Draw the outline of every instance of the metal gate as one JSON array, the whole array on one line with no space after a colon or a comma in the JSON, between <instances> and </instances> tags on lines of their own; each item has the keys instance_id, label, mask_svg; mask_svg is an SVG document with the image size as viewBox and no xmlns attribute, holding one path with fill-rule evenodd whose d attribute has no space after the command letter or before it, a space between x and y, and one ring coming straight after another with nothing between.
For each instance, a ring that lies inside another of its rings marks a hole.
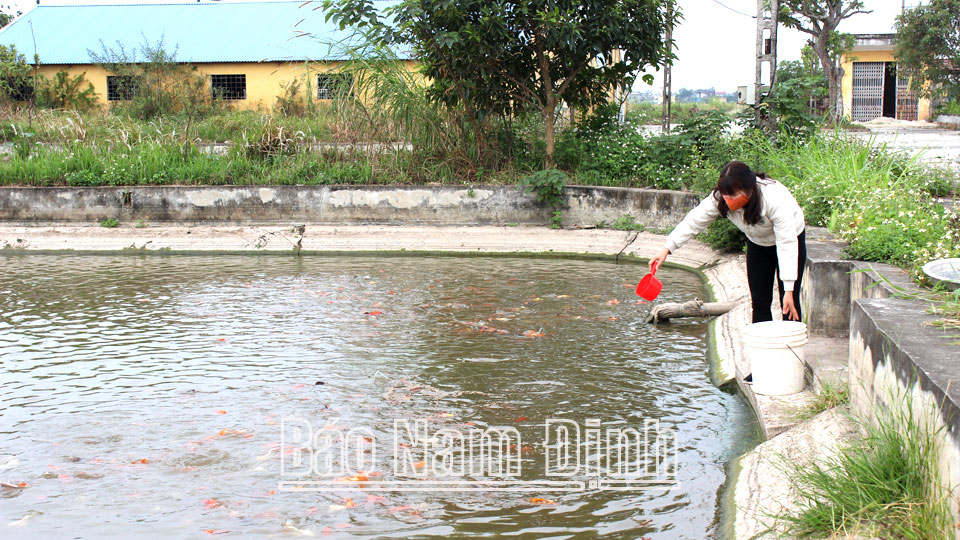
<instances>
[{"instance_id":1,"label":"metal gate","mask_svg":"<svg viewBox=\"0 0 960 540\"><path fill-rule=\"evenodd\" d=\"M882 115L882 110L884 87L885 62L853 62L853 87L851 119L859 122L872 120Z\"/></svg>"},{"instance_id":2,"label":"metal gate","mask_svg":"<svg viewBox=\"0 0 960 540\"><path fill-rule=\"evenodd\" d=\"M918 119L918 99L915 91L910 89L910 78L902 74L898 68L897 75L897 104L896 115L897 119L914 121Z\"/></svg>"}]
</instances>

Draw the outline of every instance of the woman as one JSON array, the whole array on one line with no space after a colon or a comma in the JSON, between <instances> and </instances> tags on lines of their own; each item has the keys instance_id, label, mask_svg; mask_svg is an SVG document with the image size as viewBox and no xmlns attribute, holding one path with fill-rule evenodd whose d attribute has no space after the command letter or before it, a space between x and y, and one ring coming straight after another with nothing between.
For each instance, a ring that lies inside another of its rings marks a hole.
<instances>
[{"instance_id":1,"label":"woman","mask_svg":"<svg viewBox=\"0 0 960 540\"><path fill-rule=\"evenodd\" d=\"M786 186L760 173L755 173L743 162L731 161L722 169L719 180L712 193L687 215L668 237L665 246L650 262L651 271L687 240L705 229L719 216L728 217L747 237L747 274L753 309L753 322L770 321L774 272L778 271L778 289L785 320L801 321L800 298L801 280L806 258L804 213Z\"/></svg>"}]
</instances>

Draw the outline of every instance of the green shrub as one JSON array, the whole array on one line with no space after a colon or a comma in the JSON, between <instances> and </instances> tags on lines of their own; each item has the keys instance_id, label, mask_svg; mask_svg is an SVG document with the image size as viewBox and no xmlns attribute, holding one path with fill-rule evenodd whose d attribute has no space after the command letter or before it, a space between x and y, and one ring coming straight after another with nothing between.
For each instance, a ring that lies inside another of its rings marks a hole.
<instances>
[{"instance_id":1,"label":"green shrub","mask_svg":"<svg viewBox=\"0 0 960 540\"><path fill-rule=\"evenodd\" d=\"M522 191L535 193L538 202L542 204L546 204L554 209L560 209L564 204L564 189L567 177L565 172L555 169L538 171L520 180L519 186Z\"/></svg>"},{"instance_id":2,"label":"green shrub","mask_svg":"<svg viewBox=\"0 0 960 540\"><path fill-rule=\"evenodd\" d=\"M8 46L0 45L0 100L9 102L14 101L27 101L32 97L34 85L33 68L26 62L26 58L12 45Z\"/></svg>"},{"instance_id":3,"label":"green shrub","mask_svg":"<svg viewBox=\"0 0 960 540\"><path fill-rule=\"evenodd\" d=\"M718 218L702 233L697 237L702 241L708 244L714 249L725 252L742 252L746 246L746 236L739 228L728 219L724 218Z\"/></svg>"},{"instance_id":4,"label":"green shrub","mask_svg":"<svg viewBox=\"0 0 960 540\"><path fill-rule=\"evenodd\" d=\"M72 77L66 72L61 70L56 73L52 79L48 79L42 75L38 76L36 102L38 107L72 110L83 112L90 111L98 107L97 94L92 84L85 79L85 72Z\"/></svg>"}]
</instances>

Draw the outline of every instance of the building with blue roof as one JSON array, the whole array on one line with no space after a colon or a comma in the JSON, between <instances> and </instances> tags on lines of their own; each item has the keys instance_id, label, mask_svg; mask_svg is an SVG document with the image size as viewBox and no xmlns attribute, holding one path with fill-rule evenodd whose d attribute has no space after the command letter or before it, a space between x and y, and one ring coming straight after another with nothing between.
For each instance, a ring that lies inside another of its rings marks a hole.
<instances>
[{"instance_id":1,"label":"building with blue roof","mask_svg":"<svg viewBox=\"0 0 960 540\"><path fill-rule=\"evenodd\" d=\"M105 105L130 98L120 79L96 64L90 52L102 56L106 49L116 53L122 48L133 62L145 60L142 50L145 45L154 48L159 44L179 62L197 67L198 73L208 78L211 92L241 108L269 108L283 92L284 85L309 78L316 100L329 99L337 85L343 84L343 76L331 74L348 56L353 34L326 20L319 0L254 2L207 1L184 3L98 5L39 5L0 31L0 44L14 47L32 63L36 53L40 72L49 77L62 70L73 76L83 73ZM382 10L398 0L376 2ZM412 65L409 53L400 53L400 59Z\"/></svg>"}]
</instances>

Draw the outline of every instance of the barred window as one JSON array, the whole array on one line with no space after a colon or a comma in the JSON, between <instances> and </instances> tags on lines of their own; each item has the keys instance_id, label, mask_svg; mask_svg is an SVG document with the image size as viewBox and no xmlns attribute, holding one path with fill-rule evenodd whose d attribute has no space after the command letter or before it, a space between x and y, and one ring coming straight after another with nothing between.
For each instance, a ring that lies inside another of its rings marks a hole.
<instances>
[{"instance_id":1,"label":"barred window","mask_svg":"<svg viewBox=\"0 0 960 540\"><path fill-rule=\"evenodd\" d=\"M226 100L242 100L246 99L246 81L245 74L233 74L229 75L211 75L211 87L214 98L220 98Z\"/></svg>"},{"instance_id":2,"label":"barred window","mask_svg":"<svg viewBox=\"0 0 960 540\"><path fill-rule=\"evenodd\" d=\"M353 97L352 86L352 77L348 74L319 74L317 77L317 99L322 100L328 100L341 97Z\"/></svg>"},{"instance_id":3,"label":"barred window","mask_svg":"<svg viewBox=\"0 0 960 540\"><path fill-rule=\"evenodd\" d=\"M135 76L107 76L107 97L108 101L130 100L139 93L140 82L140 78Z\"/></svg>"}]
</instances>

